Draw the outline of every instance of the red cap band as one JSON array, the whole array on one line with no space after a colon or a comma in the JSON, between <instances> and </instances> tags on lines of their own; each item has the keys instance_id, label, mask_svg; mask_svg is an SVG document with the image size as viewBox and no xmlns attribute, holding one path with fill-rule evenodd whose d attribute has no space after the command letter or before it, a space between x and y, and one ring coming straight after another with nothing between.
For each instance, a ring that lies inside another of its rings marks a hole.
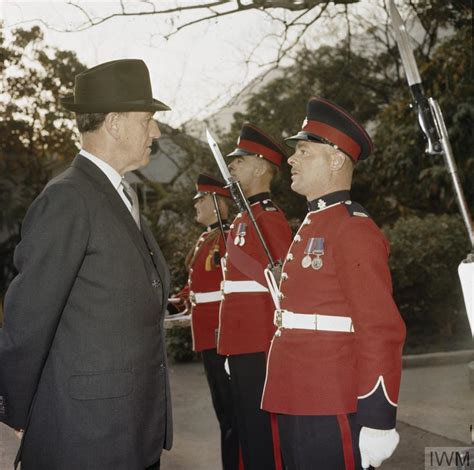
<instances>
[{"instance_id":1,"label":"red cap band","mask_svg":"<svg viewBox=\"0 0 474 470\"><path fill-rule=\"evenodd\" d=\"M230 192L228 189L223 187L210 185L206 185L202 184L202 185L198 184L196 189L200 192L209 193L214 193L227 197L231 197Z\"/></svg>"},{"instance_id":2,"label":"red cap band","mask_svg":"<svg viewBox=\"0 0 474 470\"><path fill-rule=\"evenodd\" d=\"M359 144L349 136L337 129L322 122L312 120L308 120L307 124L302 130L322 137L327 140L336 145L347 154L355 161L357 161L361 153L361 148Z\"/></svg>"},{"instance_id":3,"label":"red cap band","mask_svg":"<svg viewBox=\"0 0 474 470\"><path fill-rule=\"evenodd\" d=\"M269 161L279 166L280 166L282 159L282 154L268 147L249 140L241 139L239 143L238 142L238 147L250 152L254 152L255 154L259 154L265 157Z\"/></svg>"}]
</instances>

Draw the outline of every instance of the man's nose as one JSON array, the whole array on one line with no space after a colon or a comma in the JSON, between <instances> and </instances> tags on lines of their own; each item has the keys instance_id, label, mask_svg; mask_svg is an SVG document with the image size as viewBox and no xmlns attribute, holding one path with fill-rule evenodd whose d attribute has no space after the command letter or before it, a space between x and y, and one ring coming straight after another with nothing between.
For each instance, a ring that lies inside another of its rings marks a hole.
<instances>
[{"instance_id":1,"label":"man's nose","mask_svg":"<svg viewBox=\"0 0 474 470\"><path fill-rule=\"evenodd\" d=\"M289 157L287 161L290 166L294 166L294 165L296 162L296 152L294 153Z\"/></svg>"},{"instance_id":2,"label":"man's nose","mask_svg":"<svg viewBox=\"0 0 474 470\"><path fill-rule=\"evenodd\" d=\"M161 132L159 128L158 123L156 120L153 120L151 134L152 138L157 139L161 136Z\"/></svg>"}]
</instances>

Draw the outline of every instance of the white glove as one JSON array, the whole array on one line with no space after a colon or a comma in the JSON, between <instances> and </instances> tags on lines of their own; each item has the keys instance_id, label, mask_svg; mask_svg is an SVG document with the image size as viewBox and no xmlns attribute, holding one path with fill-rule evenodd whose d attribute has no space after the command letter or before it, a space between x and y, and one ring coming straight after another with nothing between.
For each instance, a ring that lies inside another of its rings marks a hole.
<instances>
[{"instance_id":1,"label":"white glove","mask_svg":"<svg viewBox=\"0 0 474 470\"><path fill-rule=\"evenodd\" d=\"M376 468L380 466L382 462L391 456L399 443L399 435L395 429L386 430L382 430L365 427L362 427L359 439L359 444L362 468L367 469L370 465Z\"/></svg>"},{"instance_id":2,"label":"white glove","mask_svg":"<svg viewBox=\"0 0 474 470\"><path fill-rule=\"evenodd\" d=\"M230 376L230 370L228 361L228 357L226 357L224 364L224 368L226 373L227 373L228 376Z\"/></svg>"}]
</instances>

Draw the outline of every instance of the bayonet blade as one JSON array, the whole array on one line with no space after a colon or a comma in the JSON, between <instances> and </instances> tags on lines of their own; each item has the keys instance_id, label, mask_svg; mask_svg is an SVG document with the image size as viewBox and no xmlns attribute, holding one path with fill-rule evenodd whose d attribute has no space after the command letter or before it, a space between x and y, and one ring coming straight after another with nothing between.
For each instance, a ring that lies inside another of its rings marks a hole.
<instances>
[{"instance_id":1,"label":"bayonet blade","mask_svg":"<svg viewBox=\"0 0 474 470\"><path fill-rule=\"evenodd\" d=\"M215 140L210 133L208 129L206 129L206 135L208 143L213 154L220 171L223 177L227 184L229 184L232 182L232 178L223 157L221 152Z\"/></svg>"},{"instance_id":2,"label":"bayonet blade","mask_svg":"<svg viewBox=\"0 0 474 470\"><path fill-rule=\"evenodd\" d=\"M412 48L410 44L410 39L404 23L395 5L394 0L389 0L389 11L393 29L405 72L407 79L409 85L420 84L421 80Z\"/></svg>"}]
</instances>

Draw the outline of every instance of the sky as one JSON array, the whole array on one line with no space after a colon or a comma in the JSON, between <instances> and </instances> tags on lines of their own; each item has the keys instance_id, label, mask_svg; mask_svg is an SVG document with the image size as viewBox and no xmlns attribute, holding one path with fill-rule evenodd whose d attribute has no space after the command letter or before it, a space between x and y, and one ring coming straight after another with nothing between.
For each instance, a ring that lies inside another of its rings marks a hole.
<instances>
[{"instance_id":1,"label":"sky","mask_svg":"<svg viewBox=\"0 0 474 470\"><path fill-rule=\"evenodd\" d=\"M26 28L36 23L30 20L40 19L52 27L45 30L45 42L61 49L74 50L82 62L89 66L120 58L143 58L150 69L155 97L171 106L172 110L161 119L175 127L190 119L206 117L219 109L248 82L269 68L263 65L274 60L280 41L282 28L280 22L272 20L265 12L255 11L243 12L187 27L167 39L163 37L184 21L192 21L205 12L191 12L164 16L118 17L80 32L58 32L53 29L62 30L75 27L83 22L84 17L80 11L63 1L15 1L3 0L0 5L0 14L7 30L16 26ZM311 33L312 41L321 44L335 41L337 25L328 21L315 24ZM117 0L105 2L81 2L81 6L97 17L117 10L119 4ZM194 0L160 1L160 6L190 5ZM273 16L291 18L295 14L272 9ZM253 50L255 55L250 63L245 63ZM143 8L145 2L136 2L136 8Z\"/></svg>"}]
</instances>

